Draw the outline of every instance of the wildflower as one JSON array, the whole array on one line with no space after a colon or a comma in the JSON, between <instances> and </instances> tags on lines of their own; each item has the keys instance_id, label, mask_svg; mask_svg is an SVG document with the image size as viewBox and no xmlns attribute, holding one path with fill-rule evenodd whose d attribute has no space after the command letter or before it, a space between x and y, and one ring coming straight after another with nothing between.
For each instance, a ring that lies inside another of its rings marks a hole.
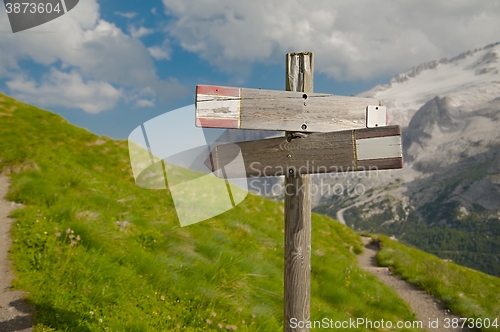
<instances>
[{"instance_id":1,"label":"wildflower","mask_svg":"<svg viewBox=\"0 0 500 332\"><path fill-rule=\"evenodd\" d=\"M74 246L78 243L76 241L72 240L71 239L70 246Z\"/></svg>"},{"instance_id":2,"label":"wildflower","mask_svg":"<svg viewBox=\"0 0 500 332\"><path fill-rule=\"evenodd\" d=\"M219 328L222 328L223 326L220 322L218 325Z\"/></svg>"},{"instance_id":3,"label":"wildflower","mask_svg":"<svg viewBox=\"0 0 500 332\"><path fill-rule=\"evenodd\" d=\"M240 307L239 306L236 310L239 312L242 312L243 309Z\"/></svg>"},{"instance_id":4,"label":"wildflower","mask_svg":"<svg viewBox=\"0 0 500 332\"><path fill-rule=\"evenodd\" d=\"M46 235L49 233L45 232L43 233Z\"/></svg>"},{"instance_id":5,"label":"wildflower","mask_svg":"<svg viewBox=\"0 0 500 332\"><path fill-rule=\"evenodd\" d=\"M78 235L77 234L76 240L79 241L81 240L80 236Z\"/></svg>"},{"instance_id":6,"label":"wildflower","mask_svg":"<svg viewBox=\"0 0 500 332\"><path fill-rule=\"evenodd\" d=\"M75 237L72 233L70 236L69 234L69 238L72 239Z\"/></svg>"},{"instance_id":7,"label":"wildflower","mask_svg":"<svg viewBox=\"0 0 500 332\"><path fill-rule=\"evenodd\" d=\"M104 321L101 319L99 319L99 322L102 323Z\"/></svg>"},{"instance_id":8,"label":"wildflower","mask_svg":"<svg viewBox=\"0 0 500 332\"><path fill-rule=\"evenodd\" d=\"M55 235L56 237L60 237L61 233L59 232L58 231Z\"/></svg>"},{"instance_id":9,"label":"wildflower","mask_svg":"<svg viewBox=\"0 0 500 332\"><path fill-rule=\"evenodd\" d=\"M94 312L92 311L90 311L90 315L94 315Z\"/></svg>"},{"instance_id":10,"label":"wildflower","mask_svg":"<svg viewBox=\"0 0 500 332\"><path fill-rule=\"evenodd\" d=\"M70 234L71 230L69 227L66 231L66 234Z\"/></svg>"},{"instance_id":11,"label":"wildflower","mask_svg":"<svg viewBox=\"0 0 500 332\"><path fill-rule=\"evenodd\" d=\"M245 324L245 320L242 320L242 324Z\"/></svg>"},{"instance_id":12,"label":"wildflower","mask_svg":"<svg viewBox=\"0 0 500 332\"><path fill-rule=\"evenodd\" d=\"M209 324L213 323L212 322L210 319L206 319L206 323Z\"/></svg>"},{"instance_id":13,"label":"wildflower","mask_svg":"<svg viewBox=\"0 0 500 332\"><path fill-rule=\"evenodd\" d=\"M218 315L214 312L212 312L211 315L212 317L216 317Z\"/></svg>"},{"instance_id":14,"label":"wildflower","mask_svg":"<svg viewBox=\"0 0 500 332\"><path fill-rule=\"evenodd\" d=\"M163 301L165 300L165 297L163 295L159 298Z\"/></svg>"},{"instance_id":15,"label":"wildflower","mask_svg":"<svg viewBox=\"0 0 500 332\"><path fill-rule=\"evenodd\" d=\"M256 316L253 312L252 314L252 318L256 318Z\"/></svg>"}]
</instances>

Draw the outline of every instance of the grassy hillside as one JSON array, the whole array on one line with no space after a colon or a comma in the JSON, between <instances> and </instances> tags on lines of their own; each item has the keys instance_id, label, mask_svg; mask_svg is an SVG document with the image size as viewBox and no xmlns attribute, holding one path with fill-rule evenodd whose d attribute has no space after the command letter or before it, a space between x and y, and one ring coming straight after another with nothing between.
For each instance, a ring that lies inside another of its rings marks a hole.
<instances>
[{"instance_id":1,"label":"grassy hillside","mask_svg":"<svg viewBox=\"0 0 500 332\"><path fill-rule=\"evenodd\" d=\"M69 124L59 116L16 101L0 94L0 171L9 172L13 183L7 198L25 205L11 215L16 219L11 232L14 242L11 254L18 278L15 287L28 291L28 298L36 307L36 331L206 331L222 329L244 331L282 331L283 307L283 204L251 196L236 208L210 220L180 229L169 191L143 190L134 184L130 169L126 142L97 136ZM414 316L394 292L378 282L376 278L358 268L355 252L359 252L362 245L358 236L349 229L326 217L313 215L313 230L311 319L347 320L358 317L378 321L415 320Z\"/></svg>"},{"instance_id":2,"label":"grassy hillside","mask_svg":"<svg viewBox=\"0 0 500 332\"><path fill-rule=\"evenodd\" d=\"M500 279L496 277L449 262L443 260L437 257L394 241L385 236L378 236L378 240L381 244L382 249L376 257L381 266L388 266L398 275L409 282L425 290L439 298L454 312L462 317L471 318L482 325L484 331L498 331L500 324Z\"/></svg>"}]
</instances>

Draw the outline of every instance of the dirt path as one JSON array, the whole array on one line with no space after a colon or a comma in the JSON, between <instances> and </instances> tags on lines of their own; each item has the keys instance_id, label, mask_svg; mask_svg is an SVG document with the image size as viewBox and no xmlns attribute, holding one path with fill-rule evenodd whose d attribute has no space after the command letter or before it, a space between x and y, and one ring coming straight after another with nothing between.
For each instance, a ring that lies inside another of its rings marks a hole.
<instances>
[{"instance_id":1,"label":"dirt path","mask_svg":"<svg viewBox=\"0 0 500 332\"><path fill-rule=\"evenodd\" d=\"M14 291L11 287L11 283L13 279L13 275L10 267L11 265L7 258L11 242L9 231L13 220L7 217L12 210L16 208L16 204L6 201L4 198L7 193L9 184L9 178L0 173L0 331L5 332L25 332L32 331L32 310L23 300L23 295L21 291Z\"/></svg>"},{"instance_id":2,"label":"dirt path","mask_svg":"<svg viewBox=\"0 0 500 332\"><path fill-rule=\"evenodd\" d=\"M361 268L377 276L385 284L393 288L404 301L407 302L417 317L428 331L437 332L471 331L469 329L453 328L446 329L444 326L445 319L460 318L453 314L438 300L424 291L406 282L398 277L392 275L388 268L379 266L376 260L376 255L379 249L378 244L370 244L370 238L366 237L361 237L365 245L365 249L362 255L358 256L359 264ZM438 318L439 328L429 328L429 320L435 322Z\"/></svg>"}]
</instances>

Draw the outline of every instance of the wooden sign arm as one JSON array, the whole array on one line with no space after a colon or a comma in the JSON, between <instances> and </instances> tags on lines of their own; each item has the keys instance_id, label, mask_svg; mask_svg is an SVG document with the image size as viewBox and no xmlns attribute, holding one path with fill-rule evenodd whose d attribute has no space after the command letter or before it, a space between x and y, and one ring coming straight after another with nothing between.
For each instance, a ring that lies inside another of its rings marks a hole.
<instances>
[{"instance_id":1,"label":"wooden sign arm","mask_svg":"<svg viewBox=\"0 0 500 332\"><path fill-rule=\"evenodd\" d=\"M211 152L209 156L205 161L205 165L218 177L224 178L224 173L230 178L230 174L243 174L236 172L244 166L247 177L276 176L291 174L310 174L391 169L397 169L403 167L401 136L400 126L388 126L384 127L327 133L320 133L310 134L304 137L282 137L244 142L217 145ZM243 158L238 158L244 165L233 162L240 152Z\"/></svg>"},{"instance_id":2,"label":"wooden sign arm","mask_svg":"<svg viewBox=\"0 0 500 332\"><path fill-rule=\"evenodd\" d=\"M371 98L337 96L329 94L253 89L198 85L196 99L196 126L210 128L224 128L314 132L329 132L342 130L384 126L387 124L386 111L379 100Z\"/></svg>"}]
</instances>

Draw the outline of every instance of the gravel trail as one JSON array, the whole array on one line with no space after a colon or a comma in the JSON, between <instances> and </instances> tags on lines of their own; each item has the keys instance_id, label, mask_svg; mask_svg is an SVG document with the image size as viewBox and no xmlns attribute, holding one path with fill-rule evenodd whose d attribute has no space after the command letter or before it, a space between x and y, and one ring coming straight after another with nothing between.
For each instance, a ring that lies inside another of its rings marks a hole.
<instances>
[{"instance_id":1,"label":"gravel trail","mask_svg":"<svg viewBox=\"0 0 500 332\"><path fill-rule=\"evenodd\" d=\"M13 220L7 217L12 210L19 206L14 203L6 201L4 198L7 193L9 185L9 178L0 173L0 332L32 332L32 309L23 299L23 292L11 288L11 283L14 278L11 268L11 263L8 259L8 253L11 245L10 230Z\"/></svg>"},{"instance_id":2,"label":"gravel trail","mask_svg":"<svg viewBox=\"0 0 500 332\"><path fill-rule=\"evenodd\" d=\"M391 271L386 267L380 267L377 262L376 255L379 249L378 244L370 243L370 238L366 237L361 237L365 246L363 254L358 256L359 265L366 271L375 275L385 284L393 288L402 299L408 303L418 320L422 322L423 328L433 332L447 332L470 331L469 329L455 328L444 328L445 319L460 318L448 310L443 303L426 292L408 283L396 276L392 275ZM436 322L438 319L439 327L429 327L429 321Z\"/></svg>"}]
</instances>

